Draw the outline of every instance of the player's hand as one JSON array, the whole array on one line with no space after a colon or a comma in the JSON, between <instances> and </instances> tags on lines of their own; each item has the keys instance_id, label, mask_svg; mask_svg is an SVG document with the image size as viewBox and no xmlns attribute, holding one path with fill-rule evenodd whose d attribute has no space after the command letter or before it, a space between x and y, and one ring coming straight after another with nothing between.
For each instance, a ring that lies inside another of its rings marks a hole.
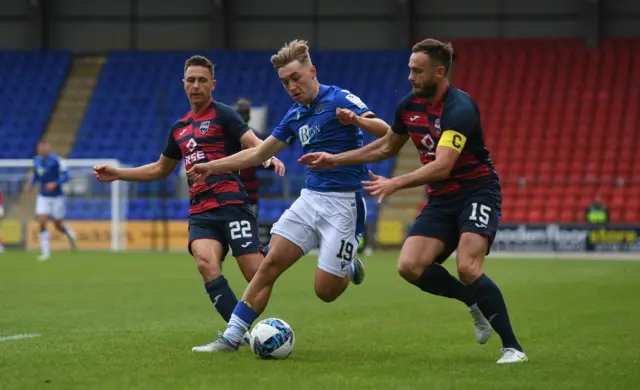
<instances>
[{"instance_id":1,"label":"player's hand","mask_svg":"<svg viewBox=\"0 0 640 390\"><path fill-rule=\"evenodd\" d=\"M108 165L103 165L99 166L93 166L93 172L96 178L101 182L111 182L119 179L118 169L112 166Z\"/></svg>"},{"instance_id":2,"label":"player's hand","mask_svg":"<svg viewBox=\"0 0 640 390\"><path fill-rule=\"evenodd\" d=\"M362 181L365 190L370 192L374 196L378 196L377 204L381 204L385 197L390 195L394 193L397 189L396 182L392 179L387 178L375 174L369 169L369 175L374 181Z\"/></svg>"},{"instance_id":3,"label":"player's hand","mask_svg":"<svg viewBox=\"0 0 640 390\"><path fill-rule=\"evenodd\" d=\"M216 172L210 167L209 163L199 163L201 164L196 164L191 167L187 172L187 176L189 180L191 180L194 184L204 182L206 178L210 176Z\"/></svg>"},{"instance_id":4,"label":"player's hand","mask_svg":"<svg viewBox=\"0 0 640 390\"><path fill-rule=\"evenodd\" d=\"M359 117L352 111L347 109L341 108L337 108L336 111L336 116L337 118L342 124L347 125L358 125L358 123Z\"/></svg>"},{"instance_id":5,"label":"player's hand","mask_svg":"<svg viewBox=\"0 0 640 390\"><path fill-rule=\"evenodd\" d=\"M33 187L30 182L26 182L24 186L24 190L23 191L28 193L32 191Z\"/></svg>"},{"instance_id":6,"label":"player's hand","mask_svg":"<svg viewBox=\"0 0 640 390\"><path fill-rule=\"evenodd\" d=\"M304 155L298 159L298 163L307 164L309 168L314 168L327 169L336 168L337 166L334 155L324 152L316 152L310 153Z\"/></svg>"},{"instance_id":7,"label":"player's hand","mask_svg":"<svg viewBox=\"0 0 640 390\"><path fill-rule=\"evenodd\" d=\"M47 192L51 192L55 190L57 186L57 183L53 182L50 182L46 184L45 189L46 187Z\"/></svg>"},{"instance_id":8,"label":"player's hand","mask_svg":"<svg viewBox=\"0 0 640 390\"><path fill-rule=\"evenodd\" d=\"M273 167L275 173L279 176L284 176L286 171L285 165L280 160L275 157L272 157L268 162L265 168L269 168Z\"/></svg>"}]
</instances>

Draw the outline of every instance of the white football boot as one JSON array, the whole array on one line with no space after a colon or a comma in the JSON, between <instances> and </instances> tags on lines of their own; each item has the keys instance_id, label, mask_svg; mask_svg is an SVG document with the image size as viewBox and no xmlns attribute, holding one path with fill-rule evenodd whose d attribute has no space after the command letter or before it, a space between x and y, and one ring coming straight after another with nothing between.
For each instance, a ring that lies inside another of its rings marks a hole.
<instances>
[{"instance_id":1,"label":"white football boot","mask_svg":"<svg viewBox=\"0 0 640 390\"><path fill-rule=\"evenodd\" d=\"M230 340L224 337L224 336L220 331L219 338L213 342L202 346L196 346L192 348L192 352L205 352L209 353L214 352L237 352L240 345L249 345L249 333L247 332L244 336L240 344L236 344Z\"/></svg>"},{"instance_id":2,"label":"white football boot","mask_svg":"<svg viewBox=\"0 0 640 390\"><path fill-rule=\"evenodd\" d=\"M492 333L492 328L490 323L484 316L478 307L477 304L473 304L470 308L470 313L474 321L475 331L475 335L476 339L479 344L486 344L491 337Z\"/></svg>"},{"instance_id":3,"label":"white football boot","mask_svg":"<svg viewBox=\"0 0 640 390\"><path fill-rule=\"evenodd\" d=\"M50 256L48 255L40 255L38 258L39 261L46 261L50 259Z\"/></svg>"},{"instance_id":4,"label":"white football boot","mask_svg":"<svg viewBox=\"0 0 640 390\"><path fill-rule=\"evenodd\" d=\"M520 363L524 363L528 362L528 356L523 352L513 348L502 348L501 351L503 354L501 358L497 362L497 364L507 364Z\"/></svg>"}]
</instances>

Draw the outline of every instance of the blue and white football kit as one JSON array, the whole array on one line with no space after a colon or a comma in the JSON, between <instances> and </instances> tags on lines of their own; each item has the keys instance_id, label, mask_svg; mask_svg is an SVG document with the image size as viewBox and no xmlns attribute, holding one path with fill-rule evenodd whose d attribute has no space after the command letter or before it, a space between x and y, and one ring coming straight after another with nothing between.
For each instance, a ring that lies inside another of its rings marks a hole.
<instances>
[{"instance_id":1,"label":"blue and white football kit","mask_svg":"<svg viewBox=\"0 0 640 390\"><path fill-rule=\"evenodd\" d=\"M70 180L69 172L61 158L53 154L49 154L45 157L37 156L34 159L34 173L31 182L31 186L39 182L40 186L39 193L36 203L36 215L41 216L45 216L55 221L55 225L58 230L66 235L69 241L71 248L75 250L76 246L76 238L75 234L67 225L62 223L65 215L65 200L62 185ZM47 260L50 255L50 234L44 225L41 225L40 235L40 243L42 254L39 260ZM48 183L56 183L55 188L48 190Z\"/></svg>"},{"instance_id":2,"label":"blue and white football kit","mask_svg":"<svg viewBox=\"0 0 640 390\"><path fill-rule=\"evenodd\" d=\"M362 193L361 181L366 170L361 164L330 169L315 169L305 168L306 184L299 197L272 228L271 233L280 235L297 245L306 253L319 247L318 267L326 272L342 277L346 276L353 258L357 252L359 236L363 233L366 217L366 208ZM318 96L310 105L294 104L272 134L275 138L290 144L297 138L302 145L304 153L325 152L336 154L363 147L363 131L352 125L343 125L336 117L336 108L347 108L359 116L370 110L359 98L348 91L334 86L321 85Z\"/></svg>"},{"instance_id":3,"label":"blue and white football kit","mask_svg":"<svg viewBox=\"0 0 640 390\"><path fill-rule=\"evenodd\" d=\"M39 182L40 188L36 203L36 215L46 215L54 220L60 220L64 219L65 211L65 203L64 194L62 190L62 184L70 180L68 171L61 158L52 153L45 157L37 156L34 159L34 174L31 183L33 185ZM57 183L56 187L52 191L47 190L47 184L52 182Z\"/></svg>"},{"instance_id":4,"label":"blue and white football kit","mask_svg":"<svg viewBox=\"0 0 640 390\"><path fill-rule=\"evenodd\" d=\"M272 227L271 232L290 241L302 249L305 254L319 247L318 269L342 278L349 274L354 285L361 283L364 277L364 269L357 255L359 237L363 233L366 219L366 208L362 193L362 181L366 168L360 164L326 170L305 168L306 184L299 197ZM370 110L359 98L347 91L334 86L320 85L319 93L311 104L294 104L271 135L280 141L290 144L297 138L302 145L304 153L326 152L335 154L357 149L363 146L363 133L357 126L341 124L336 116L336 108L349 109L359 116ZM242 300L236 306L225 331L218 340L204 346L192 348L199 352L232 352L237 350L246 333L259 314Z\"/></svg>"}]
</instances>

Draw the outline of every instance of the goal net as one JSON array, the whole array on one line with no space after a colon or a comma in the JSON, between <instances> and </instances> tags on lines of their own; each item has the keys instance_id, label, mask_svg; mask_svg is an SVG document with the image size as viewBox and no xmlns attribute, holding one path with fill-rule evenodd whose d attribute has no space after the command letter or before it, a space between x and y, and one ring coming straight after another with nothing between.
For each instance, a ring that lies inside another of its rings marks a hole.
<instances>
[{"instance_id":1,"label":"goal net","mask_svg":"<svg viewBox=\"0 0 640 390\"><path fill-rule=\"evenodd\" d=\"M118 167L124 166L118 160L102 159L65 159L64 163L69 172L70 180L62 186L65 196L65 219L76 232L80 247L86 242L90 248L117 251L126 250L126 226L128 207L128 183L120 181L102 183L96 180L92 171L93 166L106 164ZM20 234L23 246L31 250L37 237L37 226L34 221L36 198L40 188L38 182L30 194L23 191L26 182L30 181L33 173L33 159L0 159L0 190L4 194L5 225L11 226L15 231L18 225L24 234ZM52 249L57 249L55 238L52 242ZM60 245L66 244L64 239L58 239ZM7 232L7 226L3 229Z\"/></svg>"}]
</instances>

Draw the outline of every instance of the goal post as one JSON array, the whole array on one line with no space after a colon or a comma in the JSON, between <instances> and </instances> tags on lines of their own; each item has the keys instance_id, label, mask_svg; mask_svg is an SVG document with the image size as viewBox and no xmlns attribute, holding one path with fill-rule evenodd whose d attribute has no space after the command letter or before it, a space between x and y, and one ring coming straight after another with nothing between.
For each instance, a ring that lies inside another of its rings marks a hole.
<instances>
[{"instance_id":1,"label":"goal post","mask_svg":"<svg viewBox=\"0 0 640 390\"><path fill-rule=\"evenodd\" d=\"M68 170L71 179L63 185L63 190L66 200L66 220L110 223L110 250L115 251L121 251L126 249L126 226L128 207L128 183L121 181L106 183L97 182L93 174L93 167L97 165L110 165L116 167L125 167L120 161L115 159L62 159L64 165ZM33 159L0 159L0 189L5 195L5 218L10 218L12 209L16 212L19 207L22 215L32 215L36 204L21 204L20 200L24 183L32 177Z\"/></svg>"}]
</instances>

